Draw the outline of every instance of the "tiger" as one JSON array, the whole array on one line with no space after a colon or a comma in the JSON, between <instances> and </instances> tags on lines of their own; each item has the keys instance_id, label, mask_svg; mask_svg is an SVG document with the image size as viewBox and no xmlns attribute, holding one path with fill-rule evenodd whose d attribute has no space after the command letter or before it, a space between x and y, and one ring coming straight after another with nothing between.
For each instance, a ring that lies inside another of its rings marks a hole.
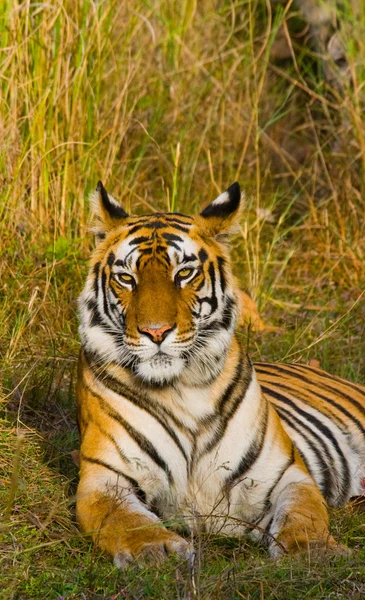
<instances>
[{"instance_id":1,"label":"tiger","mask_svg":"<svg viewBox=\"0 0 365 600\"><path fill-rule=\"evenodd\" d=\"M248 536L264 544L273 559L288 553L324 552L341 548L329 531L328 506L339 507L365 492L365 387L330 375L318 368L301 364L252 363L242 344L237 325L239 314L238 285L233 275L229 251L230 234L238 227L243 208L240 185L236 182L193 217L174 212L161 212L131 217L99 182L92 196L96 245L92 253L89 273L78 303L81 344L77 381L77 412L81 439L79 480L76 498L76 515L81 530L122 569L134 561L161 561L171 553L192 561L194 556L194 531L228 536Z\"/></svg>"}]
</instances>

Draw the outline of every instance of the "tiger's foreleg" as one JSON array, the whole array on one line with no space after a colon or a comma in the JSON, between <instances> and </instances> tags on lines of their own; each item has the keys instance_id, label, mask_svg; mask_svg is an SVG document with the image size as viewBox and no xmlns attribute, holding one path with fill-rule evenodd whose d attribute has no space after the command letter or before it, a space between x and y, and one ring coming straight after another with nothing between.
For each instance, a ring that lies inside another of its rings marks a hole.
<instances>
[{"instance_id":1,"label":"tiger's foreleg","mask_svg":"<svg viewBox=\"0 0 365 600\"><path fill-rule=\"evenodd\" d=\"M285 551L289 553L298 553L312 550L316 551L330 548L335 549L340 548L329 532L329 517L326 503L318 487L310 477L303 472L301 477L301 470L295 463L287 472L281 483L274 505L274 514L269 531L270 535L269 545L270 555L274 558L280 557Z\"/></svg>"},{"instance_id":2,"label":"tiger's foreleg","mask_svg":"<svg viewBox=\"0 0 365 600\"><path fill-rule=\"evenodd\" d=\"M178 535L166 529L155 514L141 501L128 483L120 478L115 482L99 485L104 477L101 466L93 465L84 470L81 464L81 477L77 493L77 518L82 530L91 537L96 545L113 557L115 566L122 567L135 559L160 562L170 553L176 553L185 558L189 558L191 554L190 546L187 541Z\"/></svg>"}]
</instances>

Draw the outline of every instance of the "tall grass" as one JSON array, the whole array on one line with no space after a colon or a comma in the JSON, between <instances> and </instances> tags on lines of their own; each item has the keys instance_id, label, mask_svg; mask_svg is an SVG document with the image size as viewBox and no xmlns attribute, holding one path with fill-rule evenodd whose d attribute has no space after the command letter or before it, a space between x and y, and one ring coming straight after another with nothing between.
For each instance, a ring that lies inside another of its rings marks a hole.
<instances>
[{"instance_id":1,"label":"tall grass","mask_svg":"<svg viewBox=\"0 0 365 600\"><path fill-rule=\"evenodd\" d=\"M69 455L77 443L73 390L78 347L75 301L85 277L90 244L87 197L99 178L128 211L176 210L193 213L237 179L246 191L246 206L240 233L231 243L239 282L257 299L266 319L281 329L250 342L254 357L293 360L315 358L334 372L364 382L364 300L365 206L364 195L365 137L363 114L365 102L365 10L357 0L345 0L336 7L346 65L339 67L306 38L318 33L306 25L296 4L254 0L180 0L50 0L46 2L4 0L0 3L0 278L0 350L2 358L2 428L0 434L4 459L4 478L0 480L0 503L12 513L0 522L5 564L14 568L5 580L8 598L60 597L67 583L70 598L79 598L86 587L90 598L112 596L114 582L125 585L122 597L145 597L158 592L163 597L183 597L181 572L172 565L164 580L156 573L137 585L135 573L124 581L110 571L109 563L94 555L70 523L68 487L75 474ZM245 562L233 561L230 545L223 552L208 539L204 547L200 597L286 597L289 577L292 597L304 598L302 569L262 567L256 551L243 549ZM305 572L315 590L319 574L309 567ZM286 60L275 59L283 39L287 45ZM361 569L354 562L355 585L362 586ZM333 567L326 580L332 586L338 574ZM355 530L348 535L353 546L359 538ZM77 575L81 556L87 565ZM354 577L342 567L343 578ZM16 435L23 436L17 448Z\"/></svg>"},{"instance_id":2,"label":"tall grass","mask_svg":"<svg viewBox=\"0 0 365 600\"><path fill-rule=\"evenodd\" d=\"M251 210L258 215L261 207L272 209L273 199L279 213L293 198L302 215L310 208L310 224L320 229L321 240L329 252L332 247L347 259L342 272L361 270L363 226L362 173L364 162L363 86L364 76L363 19L353 20L349 2L340 15L350 75L346 80L338 70L338 85L330 90L323 80L320 59L305 45L285 64L273 63L269 55L278 33L296 17L291 7L275 9L259 0L225 3L184 1L180 3L114 0L95 1L53 0L46 4L15 0L3 0L0 9L2 40L0 117L3 134L0 164L2 221L8 230L23 229L36 236L73 238L86 235L88 207L85 199L99 177L129 209L173 208L191 210L212 198L234 179L239 179L253 200ZM261 223L255 225L254 260L259 259Z\"/></svg>"}]
</instances>

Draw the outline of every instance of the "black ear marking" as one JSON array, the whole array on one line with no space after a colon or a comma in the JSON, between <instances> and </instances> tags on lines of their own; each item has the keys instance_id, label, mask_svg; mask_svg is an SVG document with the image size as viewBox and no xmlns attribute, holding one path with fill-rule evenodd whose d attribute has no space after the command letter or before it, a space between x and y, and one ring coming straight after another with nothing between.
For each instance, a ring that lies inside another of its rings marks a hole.
<instances>
[{"instance_id":1,"label":"black ear marking","mask_svg":"<svg viewBox=\"0 0 365 600\"><path fill-rule=\"evenodd\" d=\"M228 193L231 206L233 206L233 210L235 210L238 208L241 198L241 193L240 186L238 182L234 182L227 190L227 194Z\"/></svg>"},{"instance_id":2,"label":"black ear marking","mask_svg":"<svg viewBox=\"0 0 365 600\"><path fill-rule=\"evenodd\" d=\"M122 207L111 201L108 194L101 181L98 181L97 185L96 190L100 195L104 209L105 209L111 218L115 219L119 219L128 217L128 214L124 211Z\"/></svg>"},{"instance_id":3,"label":"black ear marking","mask_svg":"<svg viewBox=\"0 0 365 600\"><path fill-rule=\"evenodd\" d=\"M239 182L235 182L224 192L215 200L210 204L200 213L202 217L207 218L212 217L216 217L223 218L227 217L233 213L238 209L241 198L241 194Z\"/></svg>"}]
</instances>

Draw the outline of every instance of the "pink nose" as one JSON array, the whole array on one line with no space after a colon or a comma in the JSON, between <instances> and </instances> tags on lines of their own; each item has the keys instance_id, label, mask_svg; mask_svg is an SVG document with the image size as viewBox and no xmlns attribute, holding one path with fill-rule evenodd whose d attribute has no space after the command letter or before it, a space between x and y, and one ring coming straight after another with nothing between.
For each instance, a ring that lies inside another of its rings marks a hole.
<instances>
[{"instance_id":1,"label":"pink nose","mask_svg":"<svg viewBox=\"0 0 365 600\"><path fill-rule=\"evenodd\" d=\"M155 328L151 327L144 327L140 329L140 333L141 332L147 335L151 338L153 342L157 343L161 343L166 337L171 330L175 327L168 325L163 325L165 326Z\"/></svg>"}]
</instances>

